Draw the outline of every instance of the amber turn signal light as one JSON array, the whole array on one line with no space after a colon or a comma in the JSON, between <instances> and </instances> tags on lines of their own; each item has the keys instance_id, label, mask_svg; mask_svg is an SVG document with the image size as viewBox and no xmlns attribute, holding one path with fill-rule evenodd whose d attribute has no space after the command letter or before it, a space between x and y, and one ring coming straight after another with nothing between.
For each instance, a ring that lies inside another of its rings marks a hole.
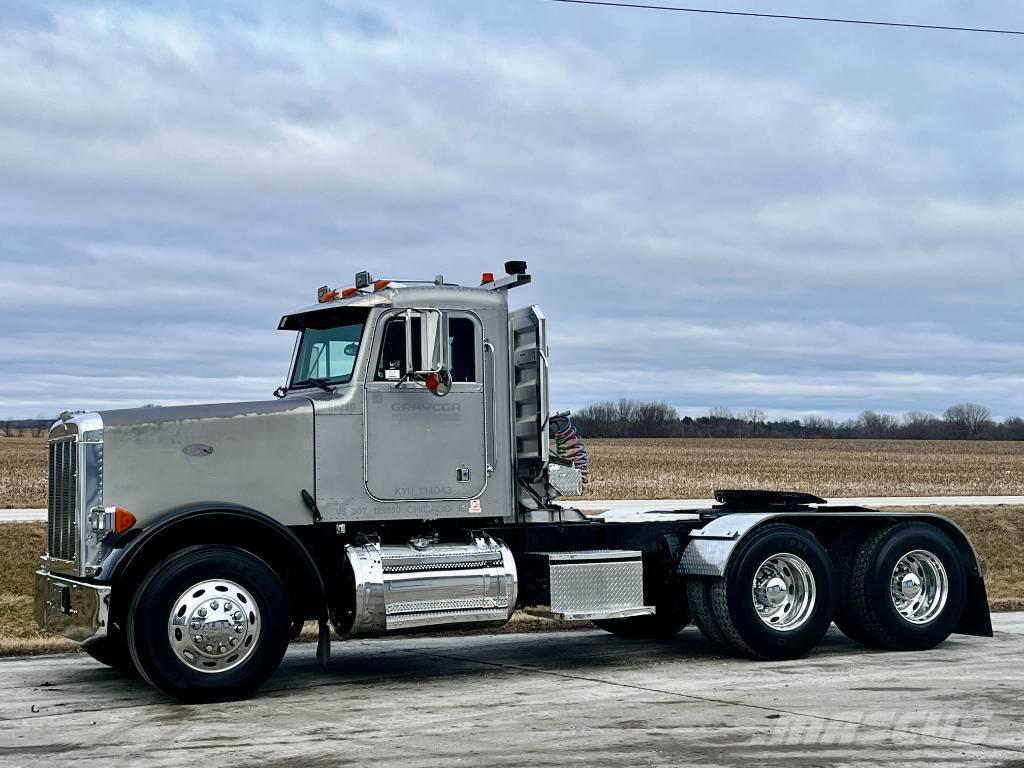
<instances>
[{"instance_id":1,"label":"amber turn signal light","mask_svg":"<svg viewBox=\"0 0 1024 768\"><path fill-rule=\"evenodd\" d=\"M120 507L116 507L114 513L114 533L121 533L133 527L137 521L136 517L132 513L125 509Z\"/></svg>"},{"instance_id":2,"label":"amber turn signal light","mask_svg":"<svg viewBox=\"0 0 1024 768\"><path fill-rule=\"evenodd\" d=\"M358 288L354 287L345 288L341 293L342 298L348 298L354 295L358 292Z\"/></svg>"}]
</instances>

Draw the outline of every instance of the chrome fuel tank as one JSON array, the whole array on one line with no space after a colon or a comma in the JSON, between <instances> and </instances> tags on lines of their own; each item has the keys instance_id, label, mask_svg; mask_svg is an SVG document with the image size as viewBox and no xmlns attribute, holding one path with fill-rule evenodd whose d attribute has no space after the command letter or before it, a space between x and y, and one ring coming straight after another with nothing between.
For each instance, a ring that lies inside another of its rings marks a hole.
<instances>
[{"instance_id":1,"label":"chrome fuel tank","mask_svg":"<svg viewBox=\"0 0 1024 768\"><path fill-rule=\"evenodd\" d=\"M413 540L405 544L385 544L369 539L345 546L346 567L351 576L354 590L354 608L338 630L350 636L366 636L433 626L501 626L509 620L515 607L517 592L517 570L512 553L503 543L484 534L476 534L465 543Z\"/></svg>"}]
</instances>

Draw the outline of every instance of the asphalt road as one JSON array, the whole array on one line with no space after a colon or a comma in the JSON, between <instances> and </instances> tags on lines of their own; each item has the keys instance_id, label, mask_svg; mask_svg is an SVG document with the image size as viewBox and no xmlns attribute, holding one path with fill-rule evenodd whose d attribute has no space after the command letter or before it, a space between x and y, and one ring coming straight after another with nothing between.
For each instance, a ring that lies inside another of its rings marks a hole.
<instances>
[{"instance_id":1,"label":"asphalt road","mask_svg":"<svg viewBox=\"0 0 1024 768\"><path fill-rule=\"evenodd\" d=\"M0 660L0 766L180 766L188 764L246 766L488 766L680 766L965 765L1024 766L1024 614L999 614L995 639L956 637L927 654L872 652L854 645L833 630L818 651L801 661L768 663L717 657L691 627L669 642L630 641L593 631L337 642L328 668L316 666L313 645L294 646L264 691L247 702L197 706L174 705L128 674L111 671L86 657L74 655Z\"/></svg>"},{"instance_id":2,"label":"asphalt road","mask_svg":"<svg viewBox=\"0 0 1024 768\"><path fill-rule=\"evenodd\" d=\"M969 506L1024 505L1024 496L933 496L929 497L854 497L828 499L831 505L854 505L872 507L912 506ZM573 506L585 512L608 511L619 513L634 514L638 512L700 508L711 506L714 502L709 499L627 500L589 500L565 502L567 506ZM29 522L46 520L46 509L0 509L0 522Z\"/></svg>"}]
</instances>

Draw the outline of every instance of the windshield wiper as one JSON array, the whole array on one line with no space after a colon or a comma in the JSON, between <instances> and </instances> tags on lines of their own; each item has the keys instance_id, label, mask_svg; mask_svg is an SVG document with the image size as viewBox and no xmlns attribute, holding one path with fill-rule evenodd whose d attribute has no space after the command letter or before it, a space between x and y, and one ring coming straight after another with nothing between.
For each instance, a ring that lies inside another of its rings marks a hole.
<instances>
[{"instance_id":1,"label":"windshield wiper","mask_svg":"<svg viewBox=\"0 0 1024 768\"><path fill-rule=\"evenodd\" d=\"M333 387L329 386L326 382L327 378L316 378L312 377L297 381L292 383L289 389L293 389L297 387L308 385L315 386L326 392L332 393L335 391Z\"/></svg>"}]
</instances>

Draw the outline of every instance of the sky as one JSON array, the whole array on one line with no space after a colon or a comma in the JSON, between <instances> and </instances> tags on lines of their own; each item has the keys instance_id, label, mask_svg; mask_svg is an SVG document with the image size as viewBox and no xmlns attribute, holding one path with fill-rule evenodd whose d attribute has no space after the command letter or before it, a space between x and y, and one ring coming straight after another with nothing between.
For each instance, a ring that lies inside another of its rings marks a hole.
<instances>
[{"instance_id":1,"label":"sky","mask_svg":"<svg viewBox=\"0 0 1024 768\"><path fill-rule=\"evenodd\" d=\"M358 269L398 278L445 277L469 285L510 258L527 260L535 283L509 294L514 305L540 304L550 323L552 404L560 408L625 397L664 401L693 416L715 408L759 408L772 417L849 417L866 408L897 414L976 400L1000 417L1024 413L1024 247L1024 37L828 25L557 4L540 0L466 0L282 3L278 2L0 4L0 417L50 417L66 409L264 399L285 379L294 337L275 330L279 316L313 301L318 285L347 286ZM1016 0L708 2L703 6L931 23L1024 28L1024 11Z\"/></svg>"}]
</instances>

